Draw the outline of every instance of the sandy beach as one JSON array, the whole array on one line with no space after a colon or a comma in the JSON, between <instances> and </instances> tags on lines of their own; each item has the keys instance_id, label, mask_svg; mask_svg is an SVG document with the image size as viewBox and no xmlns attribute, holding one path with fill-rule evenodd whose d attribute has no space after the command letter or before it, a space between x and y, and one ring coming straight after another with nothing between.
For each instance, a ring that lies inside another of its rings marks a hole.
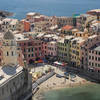
<instances>
[{"instance_id":1,"label":"sandy beach","mask_svg":"<svg viewBox=\"0 0 100 100\"><path fill-rule=\"evenodd\" d=\"M78 76L75 78L74 77L74 81L68 80L70 79L60 78L56 77L56 75L55 75L43 83L39 86L39 89L35 95L33 96L33 100L44 100L43 97L43 93L47 92L48 91L60 89L65 88L71 88L76 86L87 85L85 84L90 84L92 83Z\"/></svg>"}]
</instances>

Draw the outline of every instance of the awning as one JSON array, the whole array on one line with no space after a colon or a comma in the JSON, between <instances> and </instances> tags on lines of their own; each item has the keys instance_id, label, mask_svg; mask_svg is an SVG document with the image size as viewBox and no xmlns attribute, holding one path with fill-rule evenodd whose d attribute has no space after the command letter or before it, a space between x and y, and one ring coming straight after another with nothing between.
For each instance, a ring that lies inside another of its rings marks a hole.
<instances>
[{"instance_id":1,"label":"awning","mask_svg":"<svg viewBox=\"0 0 100 100\"><path fill-rule=\"evenodd\" d=\"M43 60L38 60L38 63L43 63Z\"/></svg>"},{"instance_id":2,"label":"awning","mask_svg":"<svg viewBox=\"0 0 100 100\"><path fill-rule=\"evenodd\" d=\"M56 62L53 63L59 65L64 66L68 64L65 63L56 61Z\"/></svg>"},{"instance_id":3,"label":"awning","mask_svg":"<svg viewBox=\"0 0 100 100\"><path fill-rule=\"evenodd\" d=\"M43 60L37 60L39 61L35 61L35 63L43 63Z\"/></svg>"}]
</instances>

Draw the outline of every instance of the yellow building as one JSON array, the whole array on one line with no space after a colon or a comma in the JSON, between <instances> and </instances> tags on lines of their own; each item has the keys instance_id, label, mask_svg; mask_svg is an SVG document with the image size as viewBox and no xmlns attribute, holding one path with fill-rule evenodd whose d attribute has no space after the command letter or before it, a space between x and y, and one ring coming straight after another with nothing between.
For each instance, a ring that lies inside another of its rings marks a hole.
<instances>
[{"instance_id":1,"label":"yellow building","mask_svg":"<svg viewBox=\"0 0 100 100\"><path fill-rule=\"evenodd\" d=\"M81 37L77 37L73 39L72 39L70 43L70 49L71 63L72 66L78 66L76 67L80 66L82 54L81 49L81 47L84 43L85 41L86 40Z\"/></svg>"},{"instance_id":2,"label":"yellow building","mask_svg":"<svg viewBox=\"0 0 100 100\"><path fill-rule=\"evenodd\" d=\"M58 40L57 45L57 52L58 60L65 62L70 63L70 41L75 37L71 36L65 36L65 37Z\"/></svg>"}]
</instances>

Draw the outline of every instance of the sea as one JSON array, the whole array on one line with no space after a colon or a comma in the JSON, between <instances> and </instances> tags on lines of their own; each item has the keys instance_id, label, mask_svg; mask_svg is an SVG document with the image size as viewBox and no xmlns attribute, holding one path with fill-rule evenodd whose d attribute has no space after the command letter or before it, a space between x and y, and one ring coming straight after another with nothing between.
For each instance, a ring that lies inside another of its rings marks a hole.
<instances>
[{"instance_id":1,"label":"sea","mask_svg":"<svg viewBox=\"0 0 100 100\"><path fill-rule=\"evenodd\" d=\"M96 9L100 8L100 0L0 0L0 10L4 10L9 11L14 13L14 16L12 17L19 19L25 18L26 13L31 12L38 12L42 14L44 14L50 16L72 16L74 14L80 14L87 13L85 12L92 9Z\"/></svg>"},{"instance_id":2,"label":"sea","mask_svg":"<svg viewBox=\"0 0 100 100\"><path fill-rule=\"evenodd\" d=\"M42 100L100 100L100 85L98 84L93 84L95 85L91 84L93 85L87 85L71 88L67 88L59 90L50 91L44 94L44 99Z\"/></svg>"},{"instance_id":3,"label":"sea","mask_svg":"<svg viewBox=\"0 0 100 100\"><path fill-rule=\"evenodd\" d=\"M14 14L13 18L21 19L25 18L26 14L26 13L31 12L36 12L49 16L72 16L74 14L81 14L85 13L89 10L94 9L100 9L100 0L0 0L0 10L5 10L11 12L15 13ZM91 85L83 86L72 88L67 88L59 90L50 91L44 94L44 100L100 100L100 85L98 84L94 84L96 85Z\"/></svg>"}]
</instances>

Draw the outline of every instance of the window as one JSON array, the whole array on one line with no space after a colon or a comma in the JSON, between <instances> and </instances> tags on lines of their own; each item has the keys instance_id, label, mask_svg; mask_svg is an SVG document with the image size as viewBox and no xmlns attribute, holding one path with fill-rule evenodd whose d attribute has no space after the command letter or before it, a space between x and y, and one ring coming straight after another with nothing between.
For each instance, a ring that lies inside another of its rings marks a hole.
<instances>
[{"instance_id":1,"label":"window","mask_svg":"<svg viewBox=\"0 0 100 100\"><path fill-rule=\"evenodd\" d=\"M24 52L26 52L26 49L24 47Z\"/></svg>"},{"instance_id":2,"label":"window","mask_svg":"<svg viewBox=\"0 0 100 100\"><path fill-rule=\"evenodd\" d=\"M30 48L28 48L28 52L30 52Z\"/></svg>"},{"instance_id":3,"label":"window","mask_svg":"<svg viewBox=\"0 0 100 100\"><path fill-rule=\"evenodd\" d=\"M37 46L37 43L34 44Z\"/></svg>"},{"instance_id":4,"label":"window","mask_svg":"<svg viewBox=\"0 0 100 100\"><path fill-rule=\"evenodd\" d=\"M7 56L9 56L9 52L7 50Z\"/></svg>"},{"instance_id":5,"label":"window","mask_svg":"<svg viewBox=\"0 0 100 100\"><path fill-rule=\"evenodd\" d=\"M30 54L27 56L30 57Z\"/></svg>"},{"instance_id":6,"label":"window","mask_svg":"<svg viewBox=\"0 0 100 100\"><path fill-rule=\"evenodd\" d=\"M41 53L39 53L39 56L41 56Z\"/></svg>"},{"instance_id":7,"label":"window","mask_svg":"<svg viewBox=\"0 0 100 100\"><path fill-rule=\"evenodd\" d=\"M28 42L28 46L32 46L32 43L30 42Z\"/></svg>"},{"instance_id":8,"label":"window","mask_svg":"<svg viewBox=\"0 0 100 100\"><path fill-rule=\"evenodd\" d=\"M97 61L97 57L95 57L96 62Z\"/></svg>"},{"instance_id":9,"label":"window","mask_svg":"<svg viewBox=\"0 0 100 100\"><path fill-rule=\"evenodd\" d=\"M33 47L31 50L33 51Z\"/></svg>"},{"instance_id":10,"label":"window","mask_svg":"<svg viewBox=\"0 0 100 100\"><path fill-rule=\"evenodd\" d=\"M91 52L94 53L94 51Z\"/></svg>"},{"instance_id":11,"label":"window","mask_svg":"<svg viewBox=\"0 0 100 100\"><path fill-rule=\"evenodd\" d=\"M92 63L92 66L94 66L94 63Z\"/></svg>"},{"instance_id":12,"label":"window","mask_svg":"<svg viewBox=\"0 0 100 100\"><path fill-rule=\"evenodd\" d=\"M30 55L33 57L34 55L35 54Z\"/></svg>"},{"instance_id":13,"label":"window","mask_svg":"<svg viewBox=\"0 0 100 100\"><path fill-rule=\"evenodd\" d=\"M94 56L92 56L92 60L94 60Z\"/></svg>"},{"instance_id":14,"label":"window","mask_svg":"<svg viewBox=\"0 0 100 100\"><path fill-rule=\"evenodd\" d=\"M91 62L89 62L90 67L91 66Z\"/></svg>"},{"instance_id":15,"label":"window","mask_svg":"<svg viewBox=\"0 0 100 100\"><path fill-rule=\"evenodd\" d=\"M23 44L26 45L26 43Z\"/></svg>"},{"instance_id":16,"label":"window","mask_svg":"<svg viewBox=\"0 0 100 100\"><path fill-rule=\"evenodd\" d=\"M12 57L14 55L12 50Z\"/></svg>"},{"instance_id":17,"label":"window","mask_svg":"<svg viewBox=\"0 0 100 100\"><path fill-rule=\"evenodd\" d=\"M17 48L17 50L20 50L20 48Z\"/></svg>"},{"instance_id":18,"label":"window","mask_svg":"<svg viewBox=\"0 0 100 100\"><path fill-rule=\"evenodd\" d=\"M98 61L100 61L100 57L98 57Z\"/></svg>"},{"instance_id":19,"label":"window","mask_svg":"<svg viewBox=\"0 0 100 100\"><path fill-rule=\"evenodd\" d=\"M96 54L97 56L97 52L96 50Z\"/></svg>"},{"instance_id":20,"label":"window","mask_svg":"<svg viewBox=\"0 0 100 100\"><path fill-rule=\"evenodd\" d=\"M24 58L26 58L26 54L24 54Z\"/></svg>"},{"instance_id":21,"label":"window","mask_svg":"<svg viewBox=\"0 0 100 100\"><path fill-rule=\"evenodd\" d=\"M37 57L37 53L35 53L36 58Z\"/></svg>"},{"instance_id":22,"label":"window","mask_svg":"<svg viewBox=\"0 0 100 100\"><path fill-rule=\"evenodd\" d=\"M34 49L37 50L37 48Z\"/></svg>"},{"instance_id":23,"label":"window","mask_svg":"<svg viewBox=\"0 0 100 100\"><path fill-rule=\"evenodd\" d=\"M95 63L96 68L97 67L97 63Z\"/></svg>"},{"instance_id":24,"label":"window","mask_svg":"<svg viewBox=\"0 0 100 100\"><path fill-rule=\"evenodd\" d=\"M89 59L91 59L91 56L89 56Z\"/></svg>"},{"instance_id":25,"label":"window","mask_svg":"<svg viewBox=\"0 0 100 100\"><path fill-rule=\"evenodd\" d=\"M41 50L41 47L39 47L39 50Z\"/></svg>"}]
</instances>

